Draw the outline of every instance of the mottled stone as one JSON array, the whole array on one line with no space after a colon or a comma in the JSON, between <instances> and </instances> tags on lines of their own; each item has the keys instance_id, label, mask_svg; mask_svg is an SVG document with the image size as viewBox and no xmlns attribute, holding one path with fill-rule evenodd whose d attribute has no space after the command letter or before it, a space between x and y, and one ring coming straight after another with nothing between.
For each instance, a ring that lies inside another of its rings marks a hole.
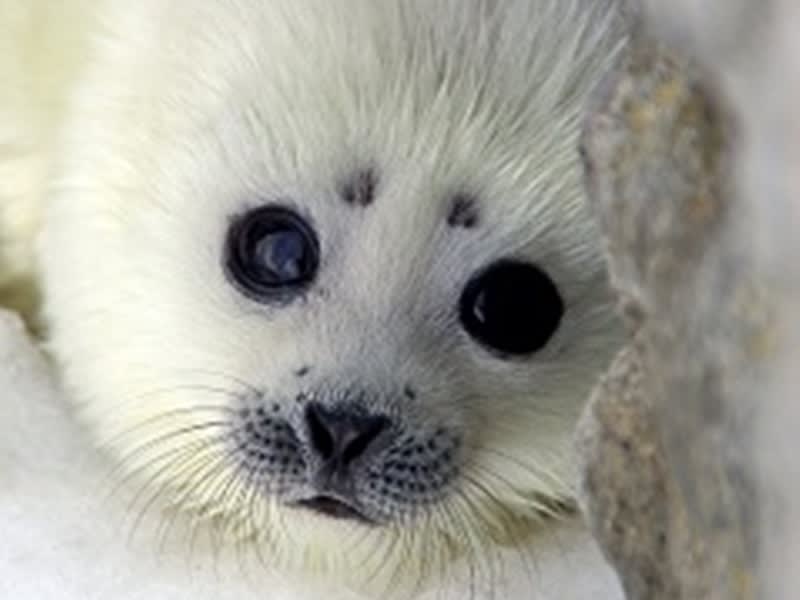
<instances>
[{"instance_id":1,"label":"mottled stone","mask_svg":"<svg viewBox=\"0 0 800 600\"><path fill-rule=\"evenodd\" d=\"M672 482L668 474L653 414L651 399L643 385L642 367L638 351L627 347L619 355L595 391L580 428L578 447L583 456L588 457L583 473L582 492L588 503L587 512L593 532L602 542L609 560L618 571L628 598L676 598L679 585L669 565L669 547L667 541L670 534L671 509L675 506Z\"/></svg>"},{"instance_id":2,"label":"mottled stone","mask_svg":"<svg viewBox=\"0 0 800 600\"><path fill-rule=\"evenodd\" d=\"M638 31L629 54L598 97L585 129L584 149L590 198L606 237L610 275L634 341L620 355L594 393L578 433L585 464L582 483L583 504L595 534L617 570L630 599L744 599L753 597L752 575L757 556L757 499L749 468L753 403L747 389L762 359L770 353L771 312L751 258L751 248L741 230L744 209L728 186L734 122L713 93L712 78L690 60Z\"/></svg>"}]
</instances>

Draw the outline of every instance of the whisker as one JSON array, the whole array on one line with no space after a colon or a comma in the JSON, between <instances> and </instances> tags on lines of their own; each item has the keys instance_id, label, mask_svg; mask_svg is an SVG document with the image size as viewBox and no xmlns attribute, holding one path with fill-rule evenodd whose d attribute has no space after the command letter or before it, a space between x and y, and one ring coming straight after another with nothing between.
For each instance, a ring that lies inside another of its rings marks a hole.
<instances>
[{"instance_id":1,"label":"whisker","mask_svg":"<svg viewBox=\"0 0 800 600\"><path fill-rule=\"evenodd\" d=\"M469 598L477 598L475 587L479 577L474 547L473 535L467 533L471 530L474 510L461 490L456 490L452 499L448 504L437 507L437 517L443 522L444 530L451 536L456 536L458 546L464 548L464 558L468 572ZM464 523L469 524L465 528Z\"/></svg>"},{"instance_id":2,"label":"whisker","mask_svg":"<svg viewBox=\"0 0 800 600\"><path fill-rule=\"evenodd\" d=\"M491 590L496 590L504 574L503 563L499 550L493 541L490 529L496 527L495 523L490 523L484 515L486 511L479 508L477 503L479 499L474 497L474 493L468 493L465 489L461 494L470 505L471 511L469 517L473 524L472 526L476 531L470 542L471 551L468 556L468 560L471 564L474 582L473 591L477 598L479 586ZM494 505L495 509L506 515L507 519L513 520L514 516L512 512L494 500L491 494L483 488L479 488L486 498ZM482 592L480 596L485 597L486 592ZM467 479L467 484L474 483ZM507 531L507 527L502 528Z\"/></svg>"},{"instance_id":3,"label":"whisker","mask_svg":"<svg viewBox=\"0 0 800 600\"><path fill-rule=\"evenodd\" d=\"M196 454L192 449L184 448L181 452L174 454L170 460L162 468L158 470L142 485L129 503L126 512L133 513L135 508L140 502L143 496L151 491L153 487L157 487L156 493L145 503L141 510L137 512L132 525L129 530L129 541L132 541L136 533L140 528L142 522L149 511L151 504L155 502L158 498L170 488L170 483L159 480L161 474L173 466L183 460L185 456L196 456Z\"/></svg>"},{"instance_id":4,"label":"whisker","mask_svg":"<svg viewBox=\"0 0 800 600\"><path fill-rule=\"evenodd\" d=\"M175 499L174 504L180 509L185 509L186 501L193 497L203 498L203 505L192 511L192 532L197 530L195 524L207 518L208 504L217 505L212 497L205 501L204 489L208 482L226 472L226 467L230 468L227 453L215 452L216 456L211 456L208 461L205 461L189 474L188 481L192 482L186 488L180 497ZM191 535L189 548L193 550L196 539L194 535ZM167 527L164 540L169 532Z\"/></svg>"},{"instance_id":5,"label":"whisker","mask_svg":"<svg viewBox=\"0 0 800 600\"><path fill-rule=\"evenodd\" d=\"M191 374L196 374L207 375L224 379L241 387L242 388L255 395L260 394L261 390L253 384L239 377L220 371L208 369L181 367L172 367L171 370L175 372L183 372Z\"/></svg>"},{"instance_id":6,"label":"whisker","mask_svg":"<svg viewBox=\"0 0 800 600\"><path fill-rule=\"evenodd\" d=\"M125 445L125 437L138 437L140 430L154 429L163 422L175 421L175 417L189 415L196 413L201 413L205 410L210 410L203 407L197 407L195 408L188 408L171 410L159 415L142 420L131 426L114 436L99 440L96 444L99 450L108 453L112 452L116 446ZM225 421L207 421L185 427L221 426L227 425ZM157 441L159 437L150 437L145 442L135 445L134 449L139 448L150 442ZM129 456L125 454L121 455L117 454L117 462L128 460Z\"/></svg>"},{"instance_id":7,"label":"whisker","mask_svg":"<svg viewBox=\"0 0 800 600\"><path fill-rule=\"evenodd\" d=\"M371 532L366 532L360 539L360 543L351 548L352 551L356 551L359 545L372 537L374 541L373 551L365 553L365 558L361 566L366 568L369 563L375 562L375 566L368 571L363 578L364 584L370 584L376 580L383 566L386 562L386 558L390 555L393 548L393 542L383 539L379 536L373 536L368 534ZM369 560L375 557L377 552L382 552L382 557L375 561Z\"/></svg>"},{"instance_id":8,"label":"whisker","mask_svg":"<svg viewBox=\"0 0 800 600\"><path fill-rule=\"evenodd\" d=\"M148 451L185 436L189 436L205 430L211 430L220 427L220 423L210 422L181 428L147 440L122 455L108 474L109 479L117 479L117 483L110 488L108 496L112 497L140 473L173 453L180 451L173 448L168 448L162 452L151 457L147 461L136 466L133 465L138 457ZM221 441L229 438L229 433L211 438ZM194 443L207 441L207 439L200 439Z\"/></svg>"},{"instance_id":9,"label":"whisker","mask_svg":"<svg viewBox=\"0 0 800 600\"><path fill-rule=\"evenodd\" d=\"M242 396L231 389L210 386L192 382L188 382L166 387L151 388L132 395L121 398L106 410L99 413L96 418L105 421L113 421L118 415L122 407L139 403L150 398L162 396L167 398L178 392L195 391L218 395L235 400ZM235 412L233 408L224 406L199 405L196 404L185 409L192 410L200 410L202 406L207 406L215 410ZM89 402L93 404L103 404L98 397L95 402ZM158 414L163 414L169 411L163 411Z\"/></svg>"},{"instance_id":10,"label":"whisker","mask_svg":"<svg viewBox=\"0 0 800 600\"><path fill-rule=\"evenodd\" d=\"M239 471L232 466L232 460L238 451L230 449L220 455L220 459L217 465L210 469L208 475L208 480L211 486L208 495L212 503L220 507L226 506L229 499L228 494L232 487L240 483ZM229 523L226 515L220 515L219 519L215 521L211 531L212 534L211 539L213 546L215 541L214 539L217 534L224 537L225 533L224 529L228 527ZM195 538L192 534L191 545L193 546Z\"/></svg>"},{"instance_id":11,"label":"whisker","mask_svg":"<svg viewBox=\"0 0 800 600\"><path fill-rule=\"evenodd\" d=\"M237 509L230 525L235 528L233 535L236 540L234 548L240 573L245 574L245 549L253 551L252 547L247 547L248 542L254 541L256 555L260 552L258 541L254 539L256 535L256 528L254 524L254 512L251 501L257 493L257 488L253 483L255 473L251 468L244 472L243 478L241 472L237 472L237 477L241 480L241 484L236 491L239 497Z\"/></svg>"},{"instance_id":12,"label":"whisker","mask_svg":"<svg viewBox=\"0 0 800 600\"><path fill-rule=\"evenodd\" d=\"M507 398L495 397L491 398L495 414L503 414L507 406L509 413L545 419L556 419L560 421L567 419L577 419L576 408L560 410L558 403L552 402L553 406L545 407L541 405L544 398L534 403L530 397L511 396ZM474 410L476 414L480 414L486 410L487 397L479 394L469 393L449 396L447 402L447 406L451 406L458 411L462 411L466 408ZM493 420L493 427L507 425L501 420ZM512 428L516 423L516 419L509 419L507 424Z\"/></svg>"},{"instance_id":13,"label":"whisker","mask_svg":"<svg viewBox=\"0 0 800 600\"><path fill-rule=\"evenodd\" d=\"M468 445L467 448L473 450L472 454L481 453L499 458L506 462L515 466L534 479L542 484L542 488L548 486L554 489L564 489L568 487L561 478L551 473L546 472L537 464L532 464L523 460L518 457L493 447L483 446L474 446ZM467 466L472 467L476 467L480 465L474 459L469 462ZM510 490L516 488L510 481L504 480ZM501 477L496 473L486 470L496 477Z\"/></svg>"},{"instance_id":14,"label":"whisker","mask_svg":"<svg viewBox=\"0 0 800 600\"><path fill-rule=\"evenodd\" d=\"M179 470L187 475L186 479L187 483L181 485L181 495L170 497L168 511L163 513L160 525L156 533L159 544L159 550L163 552L165 543L173 525L180 515L185 515L191 519L189 523L201 517L203 507L198 508L194 507L192 511L188 510L187 500L196 495L196 486L194 482L197 477L201 477L204 472L208 470L210 464L214 465L215 453L213 448L207 447L179 465ZM166 491L172 488L176 493L178 489L168 485L161 487L151 500L155 500ZM176 515L171 519L165 518L169 514Z\"/></svg>"},{"instance_id":15,"label":"whisker","mask_svg":"<svg viewBox=\"0 0 800 600\"><path fill-rule=\"evenodd\" d=\"M182 471L194 461L204 459L204 453L221 440L211 438L204 440L198 440L185 446L174 453L172 457L163 465L154 471L134 497L129 510L139 503L143 494L149 491L161 478L164 473L173 470ZM170 482L163 481L159 484L155 494L150 497L143 507L134 523L132 533L136 531L145 515L156 501L174 485ZM143 471L149 469L160 461L161 457L156 461L151 461L144 464L139 468Z\"/></svg>"}]
</instances>

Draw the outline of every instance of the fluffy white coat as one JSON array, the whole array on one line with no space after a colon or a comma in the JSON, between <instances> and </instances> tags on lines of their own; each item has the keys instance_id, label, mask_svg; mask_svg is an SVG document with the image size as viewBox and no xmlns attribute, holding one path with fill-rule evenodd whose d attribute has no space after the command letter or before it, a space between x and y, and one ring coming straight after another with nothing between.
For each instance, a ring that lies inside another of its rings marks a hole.
<instances>
[{"instance_id":1,"label":"fluffy white coat","mask_svg":"<svg viewBox=\"0 0 800 600\"><path fill-rule=\"evenodd\" d=\"M423 581L422 570L438 573L466 555L476 592L504 576L504 545L528 555L552 532L541 516L572 496L571 429L590 384L615 349L618 335L594 226L583 200L576 142L584 101L621 43L611 3L570 0L371 1L219 0L214 2L90 0L0 0L0 288L15 303L20 289L43 288L48 344L79 417L96 443L111 451L152 500L191 509L223 527L221 546L247 538L269 551L269 566L371 589L373 594ZM326 377L349 377L384 386L412 379L420 388L427 420L446 419L467 431L472 452L466 487L442 510L401 530L360 530L260 501L218 461L221 453L208 438L208 410L224 411L239 382L275 395L290 387L287 373L308 360ZM232 214L275 198L309 212L320 225L325 260L319 299L300 308L264 313L236 294L220 267L220 244ZM487 260L504 255L518 255L544 266L561 286L569 311L551 343L530 362L500 361L467 340L452 313L464 284ZM337 182L363 167L381 173L380 196L364 215L353 215L335 198ZM448 231L443 224L448 196L465 191L479 198L481 226L474 234ZM135 510L151 508L134 497Z\"/></svg>"},{"instance_id":2,"label":"fluffy white coat","mask_svg":"<svg viewBox=\"0 0 800 600\"><path fill-rule=\"evenodd\" d=\"M84 433L74 422L41 353L26 336L21 322L12 314L0 312L0 421L3 425L0 452L0 598L29 598L39 600L232 600L260 599L265 600L358 600L359 596L328 590L322 594L263 570L243 572L236 556L219 556L210 547L199 545L191 553L181 544L164 547L148 535L130 536L124 525L131 519L125 500L112 500L99 490L107 489L107 468L87 442ZM532 600L615 600L623 598L616 579L585 530L575 523L564 523L560 530L540 541L535 552L535 589L531 590L528 574L517 573L509 598ZM461 600L473 592L466 586L429 593L430 600ZM157 527L157 523L142 523L142 532Z\"/></svg>"}]
</instances>

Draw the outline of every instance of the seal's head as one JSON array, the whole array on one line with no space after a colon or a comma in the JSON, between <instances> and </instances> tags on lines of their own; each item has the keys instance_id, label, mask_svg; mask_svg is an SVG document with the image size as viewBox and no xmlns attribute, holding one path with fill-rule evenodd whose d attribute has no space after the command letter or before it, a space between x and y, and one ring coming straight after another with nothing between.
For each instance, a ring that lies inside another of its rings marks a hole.
<instances>
[{"instance_id":1,"label":"seal's head","mask_svg":"<svg viewBox=\"0 0 800 600\"><path fill-rule=\"evenodd\" d=\"M75 96L41 248L52 346L89 428L133 471L171 501L221 517L234 533L271 545L273 560L387 580L404 567L417 574L458 553L474 554L527 533L540 515L571 496L569 434L593 378L614 350L618 338L595 228L583 200L576 139L584 100L617 44L605 3L556 0L423 0L410 2L249 0L196 3L147 0L135 5L114 1L84 82Z\"/></svg>"}]
</instances>

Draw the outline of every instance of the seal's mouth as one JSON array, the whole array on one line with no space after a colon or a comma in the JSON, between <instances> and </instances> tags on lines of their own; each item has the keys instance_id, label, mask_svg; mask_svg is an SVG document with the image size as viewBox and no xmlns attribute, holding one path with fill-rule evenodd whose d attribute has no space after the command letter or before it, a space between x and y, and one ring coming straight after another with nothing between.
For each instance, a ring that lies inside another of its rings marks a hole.
<instances>
[{"instance_id":1,"label":"seal's mouth","mask_svg":"<svg viewBox=\"0 0 800 600\"><path fill-rule=\"evenodd\" d=\"M349 503L339 498L327 495L318 495L313 497L295 502L293 506L310 510L319 514L336 519L357 521L363 523L373 525L374 521L368 518L361 510Z\"/></svg>"}]
</instances>

